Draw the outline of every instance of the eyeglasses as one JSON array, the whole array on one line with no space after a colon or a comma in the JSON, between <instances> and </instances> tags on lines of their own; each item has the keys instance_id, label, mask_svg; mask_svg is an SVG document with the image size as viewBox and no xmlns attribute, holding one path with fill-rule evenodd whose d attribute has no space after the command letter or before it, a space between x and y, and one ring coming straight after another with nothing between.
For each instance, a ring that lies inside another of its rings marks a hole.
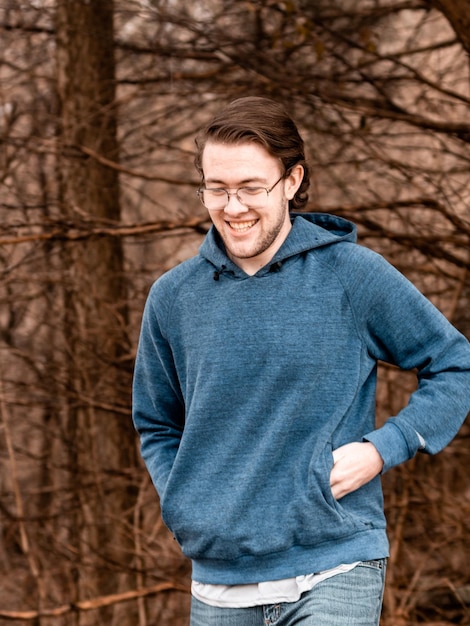
<instances>
[{"instance_id":1,"label":"eyeglasses","mask_svg":"<svg viewBox=\"0 0 470 626\"><path fill-rule=\"evenodd\" d=\"M264 208L268 201L269 194L285 176L284 174L269 188L249 186L239 188L232 192L224 188L206 188L202 187L197 190L197 194L203 205L209 210L221 210L225 209L229 202L231 196L236 195L238 201L243 205L249 208L256 209Z\"/></svg>"}]
</instances>

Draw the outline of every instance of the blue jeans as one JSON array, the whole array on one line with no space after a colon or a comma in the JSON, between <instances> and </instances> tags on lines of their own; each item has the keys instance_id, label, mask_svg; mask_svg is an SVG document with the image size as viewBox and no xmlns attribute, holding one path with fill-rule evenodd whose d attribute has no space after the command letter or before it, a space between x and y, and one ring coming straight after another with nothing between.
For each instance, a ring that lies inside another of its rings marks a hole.
<instances>
[{"instance_id":1,"label":"blue jeans","mask_svg":"<svg viewBox=\"0 0 470 626\"><path fill-rule=\"evenodd\" d=\"M305 592L297 602L284 603L247 608L220 608L209 606L192 597L190 626L294 626L378 626L380 618L384 588L386 559L362 562L349 572L336 575L319 583L311 591Z\"/></svg>"}]
</instances>

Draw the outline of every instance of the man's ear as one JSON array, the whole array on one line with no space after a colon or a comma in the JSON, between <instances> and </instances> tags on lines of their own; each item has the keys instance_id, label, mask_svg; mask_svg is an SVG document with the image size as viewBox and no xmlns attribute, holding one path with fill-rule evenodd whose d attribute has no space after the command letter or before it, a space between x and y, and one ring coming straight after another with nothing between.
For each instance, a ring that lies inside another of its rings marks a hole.
<instances>
[{"instance_id":1,"label":"man's ear","mask_svg":"<svg viewBox=\"0 0 470 626\"><path fill-rule=\"evenodd\" d=\"M303 179L304 173L304 169L302 165L298 164L291 169L289 174L285 180L285 193L288 200L291 200L295 195L300 186Z\"/></svg>"}]
</instances>

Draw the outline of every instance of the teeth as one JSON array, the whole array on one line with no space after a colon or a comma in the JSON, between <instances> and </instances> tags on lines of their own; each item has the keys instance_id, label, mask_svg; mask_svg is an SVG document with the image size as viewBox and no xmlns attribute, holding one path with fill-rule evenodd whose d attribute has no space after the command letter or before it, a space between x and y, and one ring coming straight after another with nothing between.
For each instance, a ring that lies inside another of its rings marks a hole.
<instances>
[{"instance_id":1,"label":"teeth","mask_svg":"<svg viewBox=\"0 0 470 626\"><path fill-rule=\"evenodd\" d=\"M251 220L253 221L245 222L241 222L235 223L229 222L231 228L239 232L246 230L247 230L256 224L257 220Z\"/></svg>"}]
</instances>

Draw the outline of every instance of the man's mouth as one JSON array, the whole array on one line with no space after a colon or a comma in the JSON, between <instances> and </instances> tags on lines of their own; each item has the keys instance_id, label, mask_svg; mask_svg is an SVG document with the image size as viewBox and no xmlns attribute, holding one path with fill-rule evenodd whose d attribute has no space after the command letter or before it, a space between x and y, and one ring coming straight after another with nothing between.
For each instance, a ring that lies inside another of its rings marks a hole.
<instances>
[{"instance_id":1,"label":"man's mouth","mask_svg":"<svg viewBox=\"0 0 470 626\"><path fill-rule=\"evenodd\" d=\"M237 232L243 232L248 230L254 226L257 222L259 220L250 220L252 221L238 222L228 222L229 226L234 230Z\"/></svg>"}]
</instances>

